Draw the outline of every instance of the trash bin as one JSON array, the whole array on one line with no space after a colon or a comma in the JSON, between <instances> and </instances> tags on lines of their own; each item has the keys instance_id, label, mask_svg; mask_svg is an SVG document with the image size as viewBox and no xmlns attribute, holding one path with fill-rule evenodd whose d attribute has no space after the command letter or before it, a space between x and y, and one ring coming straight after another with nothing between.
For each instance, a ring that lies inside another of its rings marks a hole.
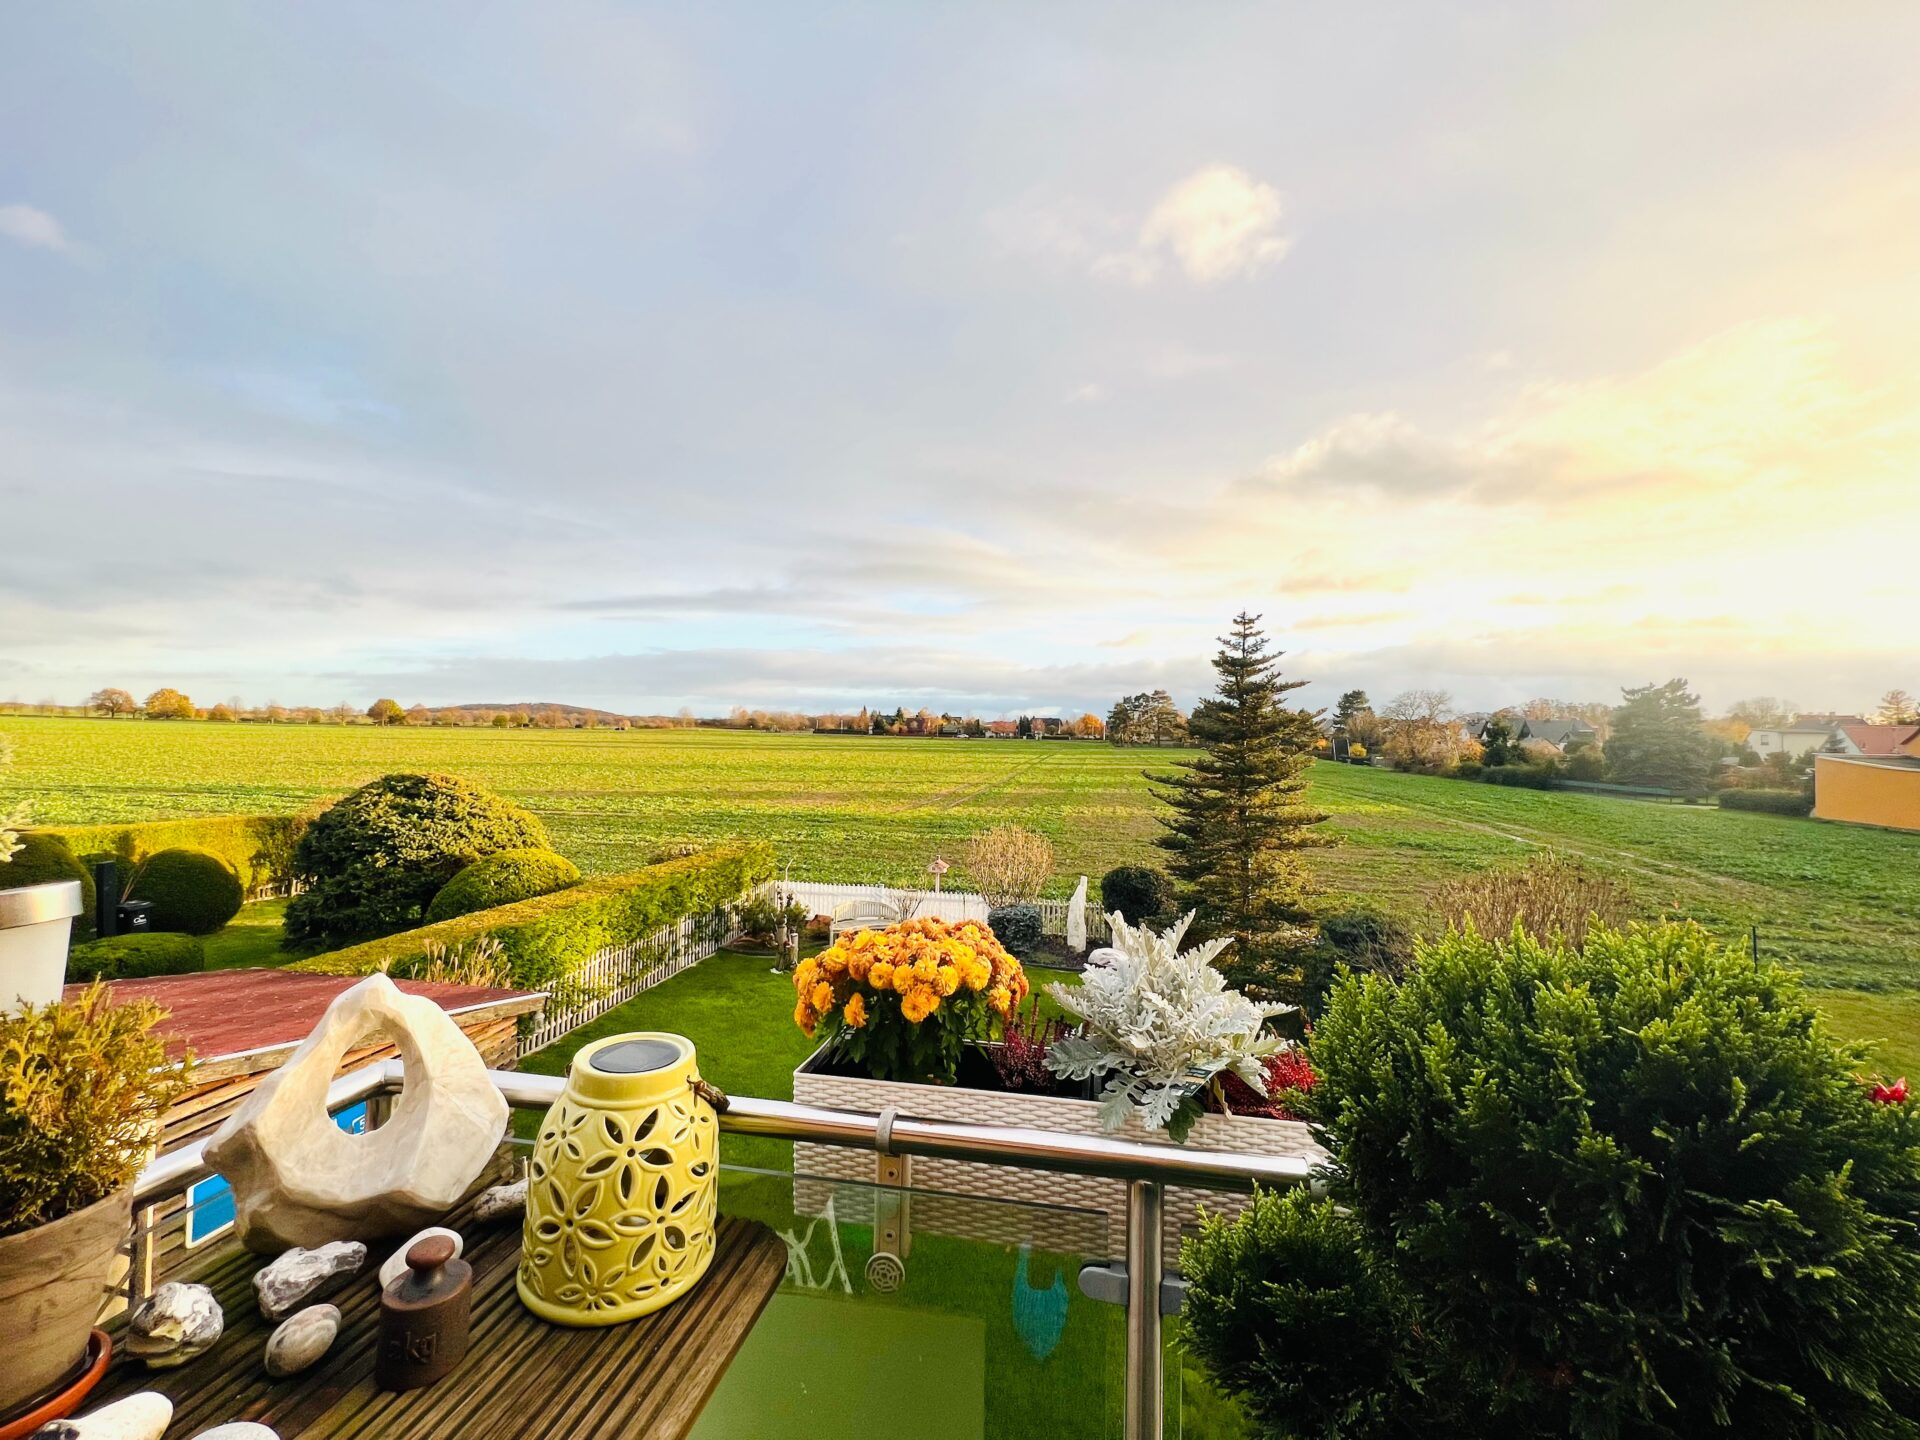
<instances>
[{"instance_id":1,"label":"trash bin","mask_svg":"<svg viewBox=\"0 0 1920 1440\"><path fill-rule=\"evenodd\" d=\"M120 902L117 911L117 933L150 932L153 928L152 918L153 902L136 900Z\"/></svg>"}]
</instances>

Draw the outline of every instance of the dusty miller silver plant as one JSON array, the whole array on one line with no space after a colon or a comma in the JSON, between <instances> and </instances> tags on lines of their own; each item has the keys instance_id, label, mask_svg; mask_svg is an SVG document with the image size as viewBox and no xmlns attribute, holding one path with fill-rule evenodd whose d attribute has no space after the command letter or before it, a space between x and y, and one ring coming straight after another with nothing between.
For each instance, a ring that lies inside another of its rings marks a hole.
<instances>
[{"instance_id":1,"label":"dusty miller silver plant","mask_svg":"<svg viewBox=\"0 0 1920 1440\"><path fill-rule=\"evenodd\" d=\"M1103 1079L1101 1119L1108 1131L1119 1127L1136 1104L1149 1128L1166 1128L1173 1139L1182 1140L1201 1111L1196 1090L1229 1070L1263 1096L1268 1088L1263 1060L1281 1046L1280 1038L1263 1034L1264 1021L1294 1007L1260 1004L1228 986L1212 962L1232 940L1216 939L1183 952L1179 946L1194 917L1191 912L1162 934L1130 925L1116 912L1109 917L1114 943L1090 962L1078 989L1055 983L1048 988L1060 1005L1082 1022L1081 1032L1057 1040L1046 1055L1049 1069L1067 1080Z\"/></svg>"}]
</instances>

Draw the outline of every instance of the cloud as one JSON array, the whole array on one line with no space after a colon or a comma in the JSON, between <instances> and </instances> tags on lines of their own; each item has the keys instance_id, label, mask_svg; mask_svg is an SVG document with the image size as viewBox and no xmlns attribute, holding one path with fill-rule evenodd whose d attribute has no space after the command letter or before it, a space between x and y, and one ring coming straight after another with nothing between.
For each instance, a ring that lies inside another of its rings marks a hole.
<instances>
[{"instance_id":1,"label":"cloud","mask_svg":"<svg viewBox=\"0 0 1920 1440\"><path fill-rule=\"evenodd\" d=\"M1285 257L1291 242L1281 231L1282 203L1278 190L1232 165L1206 165L1170 187L1140 224L1131 227L1115 214L1070 197L1030 195L1017 204L991 212L984 221L987 232L1004 251L1083 271L1096 279L1140 288L1159 279L1169 258L1193 282L1206 285L1249 275Z\"/></svg>"},{"instance_id":2,"label":"cloud","mask_svg":"<svg viewBox=\"0 0 1920 1440\"><path fill-rule=\"evenodd\" d=\"M1280 232L1282 208L1279 192L1236 167L1217 163L1203 168L1171 188L1151 213L1141 231L1140 244L1142 251L1170 250L1188 277L1198 283L1209 284L1252 273L1285 257L1291 241Z\"/></svg>"},{"instance_id":3,"label":"cloud","mask_svg":"<svg viewBox=\"0 0 1920 1440\"><path fill-rule=\"evenodd\" d=\"M30 205L15 203L0 207L0 234L26 247L65 252L70 249L70 243L60 223L51 215Z\"/></svg>"}]
</instances>

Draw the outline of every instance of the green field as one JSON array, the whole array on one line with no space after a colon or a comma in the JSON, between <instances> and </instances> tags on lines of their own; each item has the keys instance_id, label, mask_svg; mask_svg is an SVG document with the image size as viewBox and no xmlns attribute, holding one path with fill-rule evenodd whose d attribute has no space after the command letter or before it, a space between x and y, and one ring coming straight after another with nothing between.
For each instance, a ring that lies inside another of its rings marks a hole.
<instances>
[{"instance_id":1,"label":"green field","mask_svg":"<svg viewBox=\"0 0 1920 1440\"><path fill-rule=\"evenodd\" d=\"M547 819L559 847L592 872L634 867L664 841L750 835L771 840L798 877L921 884L926 862L988 824L1015 820L1047 832L1058 852L1057 894L1117 863L1154 860L1155 807L1141 772L1178 756L1081 743L863 739L706 731L517 731L88 721L5 716L0 727L16 743L0 798L27 797L42 823L137 819L244 810L291 810L394 769L461 773L519 799ZM1885 1063L1920 1069L1920 837L1713 809L1504 788L1321 764L1312 783L1342 844L1313 858L1325 886L1420 916L1428 894L1443 881L1547 847L1621 871L1633 881L1647 915L1689 915L1741 940L1754 928L1763 954L1797 963L1815 984L1855 993L1833 995L1833 1015L1852 1033L1891 1040Z\"/></svg>"}]
</instances>

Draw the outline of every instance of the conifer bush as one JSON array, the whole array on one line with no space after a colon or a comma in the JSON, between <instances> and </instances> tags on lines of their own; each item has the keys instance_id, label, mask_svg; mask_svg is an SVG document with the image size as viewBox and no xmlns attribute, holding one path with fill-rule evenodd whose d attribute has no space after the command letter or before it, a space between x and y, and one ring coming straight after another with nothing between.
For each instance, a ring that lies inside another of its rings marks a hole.
<instances>
[{"instance_id":1,"label":"conifer bush","mask_svg":"<svg viewBox=\"0 0 1920 1440\"><path fill-rule=\"evenodd\" d=\"M447 775L391 774L354 791L317 816L302 835L295 852L295 871L305 889L288 904L285 926L289 939L303 941L381 936L418 924L432 898L461 870L486 855L512 849L550 847L544 825L530 813L475 784Z\"/></svg>"},{"instance_id":2,"label":"conifer bush","mask_svg":"<svg viewBox=\"0 0 1920 1440\"><path fill-rule=\"evenodd\" d=\"M1688 924L1618 930L1595 925L1577 949L1563 937L1490 939L1468 929L1422 945L1404 980L1352 975L1339 982L1309 1044L1319 1083L1300 1098L1333 1157L1333 1199L1347 1209L1353 1273L1386 1275L1405 1308L1328 1304L1324 1344L1364 1350L1384 1323L1397 1327L1411 1388L1388 1416L1361 1409L1316 1429L1294 1429L1277 1402L1265 1410L1269 1434L1420 1435L1458 1401L1491 1432L1520 1437L1786 1437L1912 1440L1920 1390L1920 1107L1861 1081L1861 1052L1830 1037L1793 976ZM1336 1231L1250 1219L1212 1228L1190 1248L1187 1274L1203 1276L1190 1303L1261 1324L1261 1306L1217 1277L1230 1244L1274 1273L1325 1274L1323 1251ZM1266 1345L1256 1372L1213 1324L1195 1331L1201 1355L1258 1410L1317 1382L1307 1353Z\"/></svg>"},{"instance_id":3,"label":"conifer bush","mask_svg":"<svg viewBox=\"0 0 1920 1440\"><path fill-rule=\"evenodd\" d=\"M987 925L1001 945L1014 955L1024 958L1033 954L1042 940L1043 922L1038 906L1028 903L1015 903L992 907L988 913Z\"/></svg>"},{"instance_id":4,"label":"conifer bush","mask_svg":"<svg viewBox=\"0 0 1920 1440\"><path fill-rule=\"evenodd\" d=\"M1173 879L1162 870L1146 866L1121 866L1108 871L1101 881L1101 906L1108 913L1118 911L1131 926L1158 920L1171 914L1175 903Z\"/></svg>"}]
</instances>

